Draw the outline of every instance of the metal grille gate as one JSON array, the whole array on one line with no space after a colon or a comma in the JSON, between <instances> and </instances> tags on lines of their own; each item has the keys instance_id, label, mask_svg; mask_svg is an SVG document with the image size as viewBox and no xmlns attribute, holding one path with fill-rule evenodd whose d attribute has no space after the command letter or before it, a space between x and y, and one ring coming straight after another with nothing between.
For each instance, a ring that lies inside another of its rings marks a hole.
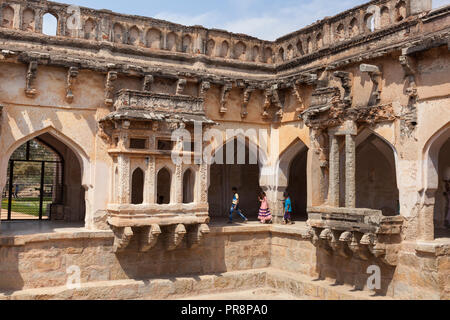
<instances>
[{"instance_id":1,"label":"metal grille gate","mask_svg":"<svg viewBox=\"0 0 450 320\"><path fill-rule=\"evenodd\" d=\"M42 141L37 138L25 143L14 152L9 161L8 170L8 180L2 196L2 201L1 220L47 220L51 219L52 206L58 204L62 204L63 192L63 169L64 165L63 160L60 154Z\"/></svg>"}]
</instances>

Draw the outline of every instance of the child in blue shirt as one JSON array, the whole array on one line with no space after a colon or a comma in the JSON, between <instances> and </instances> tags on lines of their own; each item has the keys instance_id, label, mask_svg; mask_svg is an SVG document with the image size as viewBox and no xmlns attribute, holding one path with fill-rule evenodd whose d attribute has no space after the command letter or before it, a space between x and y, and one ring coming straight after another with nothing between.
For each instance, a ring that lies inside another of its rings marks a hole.
<instances>
[{"instance_id":1,"label":"child in blue shirt","mask_svg":"<svg viewBox=\"0 0 450 320\"><path fill-rule=\"evenodd\" d=\"M285 192L284 195L285 200L284 209L284 219L283 224L293 224L291 214L292 216L292 204L291 199L288 192Z\"/></svg>"},{"instance_id":2,"label":"child in blue shirt","mask_svg":"<svg viewBox=\"0 0 450 320\"><path fill-rule=\"evenodd\" d=\"M233 221L233 213L236 212L237 212L240 217L245 221L243 222L248 222L248 220L242 213L239 207L239 204L240 200L237 188L234 187L232 190L233 194L233 198L232 205L230 211L229 223L230 225Z\"/></svg>"}]
</instances>

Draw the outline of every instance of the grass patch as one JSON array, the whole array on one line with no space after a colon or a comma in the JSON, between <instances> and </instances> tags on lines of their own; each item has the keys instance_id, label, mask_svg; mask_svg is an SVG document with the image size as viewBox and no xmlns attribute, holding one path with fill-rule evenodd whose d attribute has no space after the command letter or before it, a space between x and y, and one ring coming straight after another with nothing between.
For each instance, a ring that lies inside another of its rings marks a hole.
<instances>
[{"instance_id":1,"label":"grass patch","mask_svg":"<svg viewBox=\"0 0 450 320\"><path fill-rule=\"evenodd\" d=\"M32 216L39 217L39 210L40 198L20 198L18 199L12 199L12 204L11 208L12 212L24 214ZM51 199L44 198L43 205L43 217L46 213L47 206L52 203ZM8 210L8 199L2 199L2 206L1 206L3 210Z\"/></svg>"}]
</instances>

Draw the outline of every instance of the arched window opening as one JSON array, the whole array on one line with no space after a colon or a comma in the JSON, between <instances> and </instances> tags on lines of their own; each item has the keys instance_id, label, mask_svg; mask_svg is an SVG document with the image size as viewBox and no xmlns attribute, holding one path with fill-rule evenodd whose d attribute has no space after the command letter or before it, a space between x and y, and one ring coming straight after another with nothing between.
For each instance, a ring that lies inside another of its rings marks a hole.
<instances>
[{"instance_id":1,"label":"arched window opening","mask_svg":"<svg viewBox=\"0 0 450 320\"><path fill-rule=\"evenodd\" d=\"M22 25L21 29L25 31L29 31L34 32L35 30L35 13L32 9L28 8L23 11L22 20Z\"/></svg>"},{"instance_id":2,"label":"arched window opening","mask_svg":"<svg viewBox=\"0 0 450 320\"><path fill-rule=\"evenodd\" d=\"M167 50L172 51L177 51L177 35L174 33L172 32L167 35Z\"/></svg>"},{"instance_id":3,"label":"arched window opening","mask_svg":"<svg viewBox=\"0 0 450 320\"><path fill-rule=\"evenodd\" d=\"M206 51L206 55L210 56L214 56L215 45L215 41L211 39L207 42Z\"/></svg>"},{"instance_id":4,"label":"arched window opening","mask_svg":"<svg viewBox=\"0 0 450 320\"><path fill-rule=\"evenodd\" d=\"M82 171L78 158L70 148L50 134L46 133L30 140L18 147L11 156L8 163L7 182L2 194L1 215L1 220L46 220L72 222L82 222L85 218L85 191L82 185Z\"/></svg>"},{"instance_id":5,"label":"arched window opening","mask_svg":"<svg viewBox=\"0 0 450 320\"><path fill-rule=\"evenodd\" d=\"M229 46L228 42L227 41L223 41L221 46L220 53L220 57L225 58L228 56Z\"/></svg>"},{"instance_id":6,"label":"arched window opening","mask_svg":"<svg viewBox=\"0 0 450 320\"><path fill-rule=\"evenodd\" d=\"M289 172L289 177L288 186L287 190L291 199L293 212L296 219L298 219L305 222L308 218L307 207L307 161L308 149L306 148L298 153L292 161L290 165Z\"/></svg>"},{"instance_id":7,"label":"arched window opening","mask_svg":"<svg viewBox=\"0 0 450 320\"><path fill-rule=\"evenodd\" d=\"M116 23L114 26L113 31L113 42L118 43L124 43L124 31L123 27L119 24Z\"/></svg>"},{"instance_id":8,"label":"arched window opening","mask_svg":"<svg viewBox=\"0 0 450 320\"><path fill-rule=\"evenodd\" d=\"M192 53L192 40L191 36L187 35L186 35L183 37L182 50L185 53Z\"/></svg>"},{"instance_id":9,"label":"arched window opening","mask_svg":"<svg viewBox=\"0 0 450 320\"><path fill-rule=\"evenodd\" d=\"M368 138L363 141L357 148L356 153L356 204L358 208L367 208L381 210L384 216L395 216L400 214L399 192L397 185L395 158L394 152L389 145L375 134L371 134Z\"/></svg>"},{"instance_id":10,"label":"arched window opening","mask_svg":"<svg viewBox=\"0 0 450 320\"><path fill-rule=\"evenodd\" d=\"M3 8L2 13L2 22L1 26L4 28L10 28L10 29L14 27L14 9L12 8L13 7L7 6Z\"/></svg>"},{"instance_id":11,"label":"arched window opening","mask_svg":"<svg viewBox=\"0 0 450 320\"><path fill-rule=\"evenodd\" d=\"M246 45L242 42L238 42L235 46L234 50L235 52L234 57L235 55L235 59L244 60L246 60Z\"/></svg>"},{"instance_id":12,"label":"arched window opening","mask_svg":"<svg viewBox=\"0 0 450 320\"><path fill-rule=\"evenodd\" d=\"M55 36L57 35L58 25L58 21L56 17L52 14L50 13L48 13L43 16L43 33L50 36Z\"/></svg>"},{"instance_id":13,"label":"arched window opening","mask_svg":"<svg viewBox=\"0 0 450 320\"><path fill-rule=\"evenodd\" d=\"M287 49L287 59L290 60L294 58L294 50L292 45L289 45Z\"/></svg>"},{"instance_id":14,"label":"arched window opening","mask_svg":"<svg viewBox=\"0 0 450 320\"><path fill-rule=\"evenodd\" d=\"M278 54L278 58L279 62L284 62L285 60L285 52L283 48L280 48Z\"/></svg>"},{"instance_id":15,"label":"arched window opening","mask_svg":"<svg viewBox=\"0 0 450 320\"><path fill-rule=\"evenodd\" d=\"M186 204L193 203L194 201L195 181L195 176L194 172L190 169L189 169L184 173L183 180L183 203Z\"/></svg>"},{"instance_id":16,"label":"arched window opening","mask_svg":"<svg viewBox=\"0 0 450 320\"><path fill-rule=\"evenodd\" d=\"M273 63L273 52L271 48L266 48L264 53L265 57L265 62L270 64Z\"/></svg>"},{"instance_id":17,"label":"arched window opening","mask_svg":"<svg viewBox=\"0 0 450 320\"><path fill-rule=\"evenodd\" d=\"M368 31L373 32L375 29L375 22L374 15L372 14L367 14L365 18L365 24Z\"/></svg>"},{"instance_id":18,"label":"arched window opening","mask_svg":"<svg viewBox=\"0 0 450 320\"><path fill-rule=\"evenodd\" d=\"M311 37L308 37L307 42L307 48L308 54L311 54L313 51L313 45Z\"/></svg>"},{"instance_id":19,"label":"arched window opening","mask_svg":"<svg viewBox=\"0 0 450 320\"><path fill-rule=\"evenodd\" d=\"M129 31L129 36L128 43L131 45L139 45L140 43L140 30L135 26L133 26Z\"/></svg>"},{"instance_id":20,"label":"arched window opening","mask_svg":"<svg viewBox=\"0 0 450 320\"><path fill-rule=\"evenodd\" d=\"M147 33L146 41L147 45L148 48L153 49L161 49L161 32L157 29L150 29Z\"/></svg>"},{"instance_id":21,"label":"arched window opening","mask_svg":"<svg viewBox=\"0 0 450 320\"><path fill-rule=\"evenodd\" d=\"M240 196L240 208L246 217L250 219L257 219L259 210L260 203L258 199L260 188L260 170L259 161L254 162L258 157L258 148L252 149L248 140L244 142L243 139L235 139L230 141L215 152L217 159L216 163L212 165L210 173L211 181L208 192L208 196L210 209L210 216L216 219L225 219L229 218L231 202L233 197L232 188L236 187ZM232 158L234 154L233 162L226 156L229 151ZM244 153L239 151L245 151L245 158L243 157Z\"/></svg>"},{"instance_id":22,"label":"arched window opening","mask_svg":"<svg viewBox=\"0 0 450 320\"><path fill-rule=\"evenodd\" d=\"M350 23L349 30L352 37L357 36L359 32L358 23L357 19L355 18L353 18Z\"/></svg>"},{"instance_id":23,"label":"arched window opening","mask_svg":"<svg viewBox=\"0 0 450 320\"><path fill-rule=\"evenodd\" d=\"M94 20L90 18L86 20L84 27L84 38L88 40L92 40L96 39L96 31L95 33L96 28L96 24Z\"/></svg>"},{"instance_id":24,"label":"arched window opening","mask_svg":"<svg viewBox=\"0 0 450 320\"><path fill-rule=\"evenodd\" d=\"M165 168L164 168L159 171L157 179L157 203L161 205L164 204L170 204L171 200L171 175L169 171Z\"/></svg>"},{"instance_id":25,"label":"arched window opening","mask_svg":"<svg viewBox=\"0 0 450 320\"><path fill-rule=\"evenodd\" d=\"M317 49L321 49L323 46L323 37L321 33L319 33L316 38L316 45Z\"/></svg>"},{"instance_id":26,"label":"arched window opening","mask_svg":"<svg viewBox=\"0 0 450 320\"><path fill-rule=\"evenodd\" d=\"M383 7L380 12L381 18L381 25L382 27L386 27L386 26L390 25L390 16L389 9L387 7Z\"/></svg>"},{"instance_id":27,"label":"arched window opening","mask_svg":"<svg viewBox=\"0 0 450 320\"><path fill-rule=\"evenodd\" d=\"M405 1L400 1L396 6L396 21L399 22L405 19L407 14L406 4Z\"/></svg>"},{"instance_id":28,"label":"arched window opening","mask_svg":"<svg viewBox=\"0 0 450 320\"><path fill-rule=\"evenodd\" d=\"M143 203L144 187L144 173L141 168L137 168L133 173L132 178L132 204L134 205L138 205Z\"/></svg>"},{"instance_id":29,"label":"arched window opening","mask_svg":"<svg viewBox=\"0 0 450 320\"><path fill-rule=\"evenodd\" d=\"M336 30L337 34L337 39L340 40L344 40L345 38L345 31L344 26L343 24L339 24L339 25Z\"/></svg>"},{"instance_id":30,"label":"arched window opening","mask_svg":"<svg viewBox=\"0 0 450 320\"><path fill-rule=\"evenodd\" d=\"M296 45L297 49L298 55L303 56L304 54L303 46L301 40L299 40Z\"/></svg>"},{"instance_id":31,"label":"arched window opening","mask_svg":"<svg viewBox=\"0 0 450 320\"><path fill-rule=\"evenodd\" d=\"M259 56L260 48L258 46L254 46L252 50L251 59L253 61L259 61Z\"/></svg>"}]
</instances>

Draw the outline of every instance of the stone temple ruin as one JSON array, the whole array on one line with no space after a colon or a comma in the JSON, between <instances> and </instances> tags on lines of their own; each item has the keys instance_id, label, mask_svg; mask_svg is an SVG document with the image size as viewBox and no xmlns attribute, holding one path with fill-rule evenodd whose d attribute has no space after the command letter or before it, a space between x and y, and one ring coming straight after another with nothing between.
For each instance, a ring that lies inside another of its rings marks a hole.
<instances>
[{"instance_id":1,"label":"stone temple ruin","mask_svg":"<svg viewBox=\"0 0 450 320\"><path fill-rule=\"evenodd\" d=\"M376 0L324 19L272 42L200 26L188 27L155 19L96 10L41 0L5 0L0 2L0 186L2 197L0 240L0 299L170 299L269 288L292 297L318 299L370 299L374 291L383 299L450 299L450 233L445 223L450 221L450 5L433 10L431 0ZM274 219L272 226L255 223L226 225L234 185L240 189L241 207L250 220L257 221L259 189L267 193ZM237 146L257 161L234 164L173 161L174 154L193 160L206 149L215 157ZM293 201L295 225L283 225L283 193L288 190ZM56 37L43 34L43 16L51 13L57 20ZM368 268L380 267L380 286L370 287ZM190 138L174 140L171 136L179 130L201 138L201 144ZM66 286L78 269L81 288ZM257 132L265 131L270 141L263 142ZM230 138L230 129L240 133Z\"/></svg>"}]
</instances>

